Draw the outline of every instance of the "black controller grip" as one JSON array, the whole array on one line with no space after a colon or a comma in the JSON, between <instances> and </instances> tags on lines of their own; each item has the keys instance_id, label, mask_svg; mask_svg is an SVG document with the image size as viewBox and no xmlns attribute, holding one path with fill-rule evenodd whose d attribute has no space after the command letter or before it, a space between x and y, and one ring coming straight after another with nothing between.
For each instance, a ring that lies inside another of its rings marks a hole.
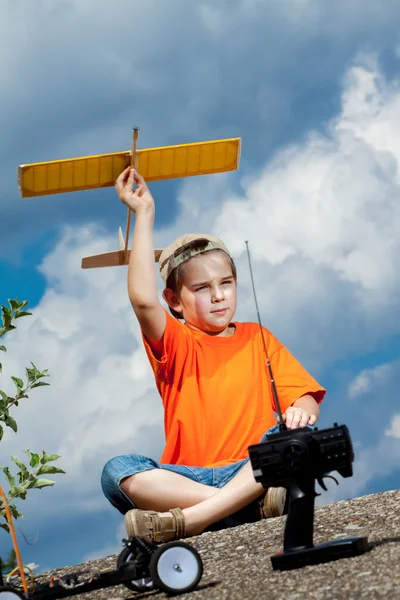
<instances>
[{"instance_id":1,"label":"black controller grip","mask_svg":"<svg viewBox=\"0 0 400 600\"><path fill-rule=\"evenodd\" d=\"M289 503L284 535L284 550L287 552L313 547L314 498L315 499L314 479L309 479L302 482L301 487L295 484L288 486L289 499Z\"/></svg>"}]
</instances>

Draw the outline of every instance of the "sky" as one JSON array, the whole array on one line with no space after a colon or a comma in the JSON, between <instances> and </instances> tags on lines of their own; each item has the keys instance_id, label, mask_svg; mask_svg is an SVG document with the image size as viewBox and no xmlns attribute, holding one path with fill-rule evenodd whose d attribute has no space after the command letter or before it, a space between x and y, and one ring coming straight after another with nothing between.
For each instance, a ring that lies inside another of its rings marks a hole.
<instances>
[{"instance_id":1,"label":"sky","mask_svg":"<svg viewBox=\"0 0 400 600\"><path fill-rule=\"evenodd\" d=\"M130 149L132 125L140 125L139 148L235 137L243 139L239 171L149 184L156 203L155 244L162 247L184 232L207 231L222 238L233 254L239 274L239 302L236 320L257 320L244 243L249 240L262 323L273 332L328 391L318 426L327 428L335 422L349 426L355 449L354 475L330 486L317 501L325 503L398 488L400 471L400 408L397 384L400 361L400 169L400 39L397 28L400 6L395 0L337 0L113 0L22 0L0 4L0 181L0 305L15 297L28 300L32 316L19 320L17 330L6 337L0 388L12 393L11 375L22 375L31 361L49 372L50 387L39 388L13 412L20 428L16 435L8 428L1 443L1 465L9 465L12 453L22 458L24 448L58 453L65 475L55 475L55 487L32 491L19 507L26 519L16 521L24 561L39 563L41 571L120 551L124 519L101 494L100 473L107 460L122 453L139 453L159 460L164 444L162 407L126 291L127 268L81 270L81 257L119 248L117 228L124 225L126 213L113 188L33 198L20 198L16 177L17 165ZM0 557L11 549L9 537L0 529Z\"/></svg>"}]
</instances>

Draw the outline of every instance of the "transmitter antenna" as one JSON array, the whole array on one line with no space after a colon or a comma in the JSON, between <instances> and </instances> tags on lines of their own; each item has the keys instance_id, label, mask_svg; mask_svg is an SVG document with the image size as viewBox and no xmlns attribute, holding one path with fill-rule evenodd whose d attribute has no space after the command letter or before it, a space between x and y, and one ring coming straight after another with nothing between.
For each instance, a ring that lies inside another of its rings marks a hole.
<instances>
[{"instance_id":1,"label":"transmitter antenna","mask_svg":"<svg viewBox=\"0 0 400 600\"><path fill-rule=\"evenodd\" d=\"M279 401L275 383L265 341L264 334L259 311L255 287L253 275L248 241L245 241L250 273L251 280L257 315L260 328L264 351L265 353L267 366L271 384L272 392L276 408L278 414L279 424L280 430L286 430L287 427L283 420Z\"/></svg>"}]
</instances>

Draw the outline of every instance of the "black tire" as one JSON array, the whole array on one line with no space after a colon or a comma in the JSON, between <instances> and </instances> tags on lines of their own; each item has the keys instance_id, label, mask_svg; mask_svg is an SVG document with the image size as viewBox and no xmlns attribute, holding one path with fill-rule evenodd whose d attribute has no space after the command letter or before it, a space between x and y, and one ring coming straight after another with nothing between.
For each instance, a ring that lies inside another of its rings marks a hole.
<instances>
[{"instance_id":1,"label":"black tire","mask_svg":"<svg viewBox=\"0 0 400 600\"><path fill-rule=\"evenodd\" d=\"M151 591L155 588L151 577L146 578L141 578L124 582L123 585L129 589L138 592L142 592ZM122 550L118 556L117 561L117 569L124 563L135 559L129 547L125 546ZM1 598L0 596L0 600L4 600Z\"/></svg>"},{"instance_id":2,"label":"black tire","mask_svg":"<svg viewBox=\"0 0 400 600\"><path fill-rule=\"evenodd\" d=\"M150 560L149 571L155 586L170 595L174 595L189 592L196 588L203 574L203 565L202 560L197 550L186 542L180 541L174 541L162 545L154 552Z\"/></svg>"},{"instance_id":3,"label":"black tire","mask_svg":"<svg viewBox=\"0 0 400 600\"><path fill-rule=\"evenodd\" d=\"M0 600L26 600L26 597L18 590L12 586L0 586Z\"/></svg>"}]
</instances>

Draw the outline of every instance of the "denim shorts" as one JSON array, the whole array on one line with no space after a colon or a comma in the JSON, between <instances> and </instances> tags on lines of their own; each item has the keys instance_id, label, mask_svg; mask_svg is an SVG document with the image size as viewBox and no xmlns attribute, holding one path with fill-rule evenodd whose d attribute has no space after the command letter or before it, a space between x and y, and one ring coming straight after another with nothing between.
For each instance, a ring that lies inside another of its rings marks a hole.
<instances>
[{"instance_id":1,"label":"denim shorts","mask_svg":"<svg viewBox=\"0 0 400 600\"><path fill-rule=\"evenodd\" d=\"M164 469L177 473L197 482L220 489L233 478L244 465L249 461L248 457L232 464L216 467L203 467L167 464L161 464L150 458L136 454L118 456L108 461L103 469L101 477L101 485L104 494L111 504L123 514L136 506L120 488L120 482L126 477L152 469ZM217 529L255 521L259 519L254 510L254 506L249 506L216 523L212 529ZM266 436L279 430L279 425L271 427L259 441L266 441Z\"/></svg>"}]
</instances>

